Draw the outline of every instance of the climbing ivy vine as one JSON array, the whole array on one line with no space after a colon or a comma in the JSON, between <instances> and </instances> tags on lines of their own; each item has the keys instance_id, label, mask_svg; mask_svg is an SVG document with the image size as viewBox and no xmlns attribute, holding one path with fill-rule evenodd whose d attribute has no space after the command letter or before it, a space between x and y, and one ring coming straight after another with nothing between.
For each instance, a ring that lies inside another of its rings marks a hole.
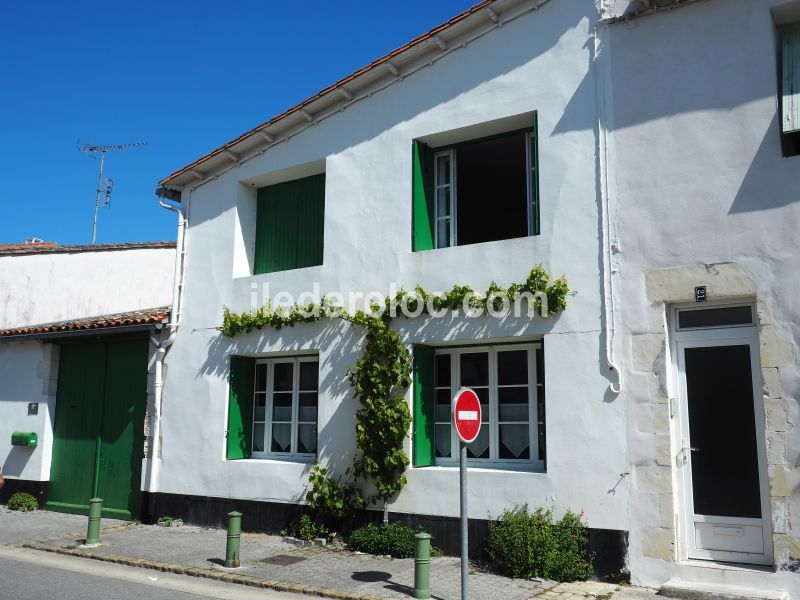
<instances>
[{"instance_id":1,"label":"climbing ivy vine","mask_svg":"<svg viewBox=\"0 0 800 600\"><path fill-rule=\"evenodd\" d=\"M279 329L301 323L314 322L324 319L340 318L363 328L367 334L364 353L348 372L348 378L362 406L356 413L356 439L359 456L353 470L355 475L374 485L378 493L372 500L382 500L386 520L389 500L397 495L406 483L405 472L410 462L402 446L411 424L411 414L404 395L411 383L412 363L410 353L396 329L391 327L391 320L406 314L439 314L443 311L470 311L499 310L523 298L527 299L530 308L541 314L545 300L547 314L555 314L564 310L569 289L566 279L562 277L551 282L548 274L540 265L533 268L525 281L502 288L493 282L484 294L479 294L467 285L456 285L448 292L432 294L417 286L413 292L401 290L381 304L375 302L367 309L350 313L324 296L319 303L312 303L285 308L267 303L262 307L241 313L236 313L225 307L220 331L229 338L263 328Z\"/></svg>"}]
</instances>

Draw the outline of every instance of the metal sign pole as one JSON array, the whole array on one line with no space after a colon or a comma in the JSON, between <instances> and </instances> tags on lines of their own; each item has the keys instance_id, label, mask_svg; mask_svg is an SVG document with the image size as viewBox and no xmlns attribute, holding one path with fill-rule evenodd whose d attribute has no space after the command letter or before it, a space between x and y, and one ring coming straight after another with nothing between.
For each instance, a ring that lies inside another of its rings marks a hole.
<instances>
[{"instance_id":1,"label":"metal sign pole","mask_svg":"<svg viewBox=\"0 0 800 600\"><path fill-rule=\"evenodd\" d=\"M468 519L467 496L467 445L464 441L459 441L460 447L460 509L461 531L461 600L468 600Z\"/></svg>"}]
</instances>

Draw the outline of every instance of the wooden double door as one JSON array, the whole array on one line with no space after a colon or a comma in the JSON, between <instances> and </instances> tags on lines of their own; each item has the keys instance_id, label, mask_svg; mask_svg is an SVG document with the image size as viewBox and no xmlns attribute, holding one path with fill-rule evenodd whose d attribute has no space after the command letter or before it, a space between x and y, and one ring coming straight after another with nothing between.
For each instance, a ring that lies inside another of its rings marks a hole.
<instances>
[{"instance_id":1,"label":"wooden double door","mask_svg":"<svg viewBox=\"0 0 800 600\"><path fill-rule=\"evenodd\" d=\"M124 337L107 337L86 341L63 342L60 348L58 381L48 509L85 515L88 511L88 500L93 497L103 498L103 516L128 520L139 517L141 505L141 467L143 455L144 433L143 427L147 396L148 340L146 336Z\"/></svg>"}]
</instances>

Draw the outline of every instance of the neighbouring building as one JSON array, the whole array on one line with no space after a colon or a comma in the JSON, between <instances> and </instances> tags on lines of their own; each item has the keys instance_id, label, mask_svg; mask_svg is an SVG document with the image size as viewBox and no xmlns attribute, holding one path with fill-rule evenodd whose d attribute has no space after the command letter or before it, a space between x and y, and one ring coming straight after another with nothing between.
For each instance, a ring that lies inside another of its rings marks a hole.
<instances>
[{"instance_id":1,"label":"neighbouring building","mask_svg":"<svg viewBox=\"0 0 800 600\"><path fill-rule=\"evenodd\" d=\"M797 275L800 216L800 3L796 0L608 0L499 0L483 2L162 180L158 195L178 202L189 227L179 245L181 292L163 397L149 515L172 514L195 523L219 524L233 506L246 511L245 528L279 530L297 510L314 463L343 475L356 454L354 415L359 406L346 376L365 348L362 329L329 319L278 330L263 328L229 338L220 332L225 307L238 313L291 298L303 303L326 294L388 293L393 289L443 291L462 284L479 290L520 281L538 264L571 287L566 311L546 318L448 315L396 319L392 323L413 352L415 380L406 395L414 417L406 449L412 460L407 485L390 506L392 518L426 525L450 552L457 547L458 468L448 402L460 385L477 389L484 405L483 435L470 447L470 514L476 534L505 509L521 504L585 512L601 575L629 574L635 584L732 584L799 593L800 469Z\"/></svg>"},{"instance_id":2,"label":"neighbouring building","mask_svg":"<svg viewBox=\"0 0 800 600\"><path fill-rule=\"evenodd\" d=\"M175 242L157 242L66 246L37 242L0 246L0 465L5 480L0 502L19 490L33 493L47 509L85 514L91 496L104 498L104 516L130 519L139 517L148 474L143 467L149 432L146 414L152 414L156 391L157 348L167 336L173 294Z\"/></svg>"}]
</instances>

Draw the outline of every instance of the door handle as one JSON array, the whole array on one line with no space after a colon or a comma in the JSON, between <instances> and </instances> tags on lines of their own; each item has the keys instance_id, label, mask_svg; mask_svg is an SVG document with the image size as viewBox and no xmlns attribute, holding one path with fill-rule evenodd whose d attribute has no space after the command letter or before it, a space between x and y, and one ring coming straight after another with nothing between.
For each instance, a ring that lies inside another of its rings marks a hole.
<instances>
[{"instance_id":1,"label":"door handle","mask_svg":"<svg viewBox=\"0 0 800 600\"><path fill-rule=\"evenodd\" d=\"M700 451L700 448L685 446L684 445L681 449L682 461L684 464L688 464L689 452L696 452Z\"/></svg>"}]
</instances>

